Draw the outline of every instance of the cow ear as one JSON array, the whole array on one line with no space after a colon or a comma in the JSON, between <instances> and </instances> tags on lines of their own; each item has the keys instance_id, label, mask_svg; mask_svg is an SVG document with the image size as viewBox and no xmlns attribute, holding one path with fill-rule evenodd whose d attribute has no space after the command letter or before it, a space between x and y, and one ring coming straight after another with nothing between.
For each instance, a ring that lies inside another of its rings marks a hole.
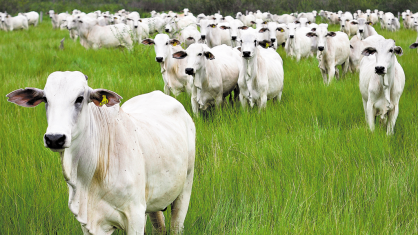
<instances>
[{"instance_id":1,"label":"cow ear","mask_svg":"<svg viewBox=\"0 0 418 235\"><path fill-rule=\"evenodd\" d=\"M355 21L351 21L351 24L354 25L358 24L359 23Z\"/></svg>"},{"instance_id":2,"label":"cow ear","mask_svg":"<svg viewBox=\"0 0 418 235\"><path fill-rule=\"evenodd\" d=\"M403 51L401 47L399 46L395 46L394 49L395 54L399 55L397 56L402 56L403 55Z\"/></svg>"},{"instance_id":3,"label":"cow ear","mask_svg":"<svg viewBox=\"0 0 418 235\"><path fill-rule=\"evenodd\" d=\"M241 52L241 47L237 47L237 50Z\"/></svg>"},{"instance_id":4,"label":"cow ear","mask_svg":"<svg viewBox=\"0 0 418 235\"><path fill-rule=\"evenodd\" d=\"M90 91L90 101L92 101L96 106L100 107L103 105L107 105L105 106L110 107L121 102L119 101L123 98L116 93L112 91L104 89L95 89Z\"/></svg>"},{"instance_id":5,"label":"cow ear","mask_svg":"<svg viewBox=\"0 0 418 235\"><path fill-rule=\"evenodd\" d=\"M300 21L297 20L293 23L297 24L300 24Z\"/></svg>"},{"instance_id":6,"label":"cow ear","mask_svg":"<svg viewBox=\"0 0 418 235\"><path fill-rule=\"evenodd\" d=\"M328 31L327 36L334 37L336 36L336 33L334 32L329 32Z\"/></svg>"},{"instance_id":7,"label":"cow ear","mask_svg":"<svg viewBox=\"0 0 418 235\"><path fill-rule=\"evenodd\" d=\"M416 49L418 47L418 43L414 43L412 44L411 44L409 48L412 49Z\"/></svg>"},{"instance_id":8,"label":"cow ear","mask_svg":"<svg viewBox=\"0 0 418 235\"><path fill-rule=\"evenodd\" d=\"M284 32L285 30L281 27L276 28L277 31Z\"/></svg>"},{"instance_id":9,"label":"cow ear","mask_svg":"<svg viewBox=\"0 0 418 235\"><path fill-rule=\"evenodd\" d=\"M195 42L195 39L192 37L188 37L187 40Z\"/></svg>"},{"instance_id":10,"label":"cow ear","mask_svg":"<svg viewBox=\"0 0 418 235\"><path fill-rule=\"evenodd\" d=\"M314 32L316 31L316 28L311 28L311 31Z\"/></svg>"},{"instance_id":11,"label":"cow ear","mask_svg":"<svg viewBox=\"0 0 418 235\"><path fill-rule=\"evenodd\" d=\"M257 23L253 21L249 22L252 24L256 24Z\"/></svg>"},{"instance_id":12,"label":"cow ear","mask_svg":"<svg viewBox=\"0 0 418 235\"><path fill-rule=\"evenodd\" d=\"M250 27L246 26L240 26L242 27L238 27L238 29L245 30L246 30Z\"/></svg>"},{"instance_id":13,"label":"cow ear","mask_svg":"<svg viewBox=\"0 0 418 235\"><path fill-rule=\"evenodd\" d=\"M270 41L266 40L262 40L264 41L260 41L259 44L260 46L264 48L268 48L272 45Z\"/></svg>"},{"instance_id":14,"label":"cow ear","mask_svg":"<svg viewBox=\"0 0 418 235\"><path fill-rule=\"evenodd\" d=\"M147 45L153 45L156 43L151 39L144 39L142 42L142 44Z\"/></svg>"},{"instance_id":15,"label":"cow ear","mask_svg":"<svg viewBox=\"0 0 418 235\"><path fill-rule=\"evenodd\" d=\"M141 18L140 20L139 18L139 22L142 22Z\"/></svg>"},{"instance_id":16,"label":"cow ear","mask_svg":"<svg viewBox=\"0 0 418 235\"><path fill-rule=\"evenodd\" d=\"M170 39L169 42L172 46L176 46L181 44L179 40L175 39Z\"/></svg>"},{"instance_id":17,"label":"cow ear","mask_svg":"<svg viewBox=\"0 0 418 235\"><path fill-rule=\"evenodd\" d=\"M8 101L16 104L23 107L34 107L41 103L46 101L43 90L36 88L27 88L23 89L19 89L12 92L6 95L7 98L8 96Z\"/></svg>"},{"instance_id":18,"label":"cow ear","mask_svg":"<svg viewBox=\"0 0 418 235\"><path fill-rule=\"evenodd\" d=\"M373 25L373 23L369 21L365 23L368 25Z\"/></svg>"},{"instance_id":19,"label":"cow ear","mask_svg":"<svg viewBox=\"0 0 418 235\"><path fill-rule=\"evenodd\" d=\"M317 36L316 33L310 32L305 35L308 37L316 37Z\"/></svg>"},{"instance_id":20,"label":"cow ear","mask_svg":"<svg viewBox=\"0 0 418 235\"><path fill-rule=\"evenodd\" d=\"M267 28L261 28L259 31L259 33L264 33L265 31L269 31L269 29Z\"/></svg>"},{"instance_id":21,"label":"cow ear","mask_svg":"<svg viewBox=\"0 0 418 235\"><path fill-rule=\"evenodd\" d=\"M183 58L187 57L187 53L184 51L179 51L177 52L172 54L172 57L176 59L185 59Z\"/></svg>"},{"instance_id":22,"label":"cow ear","mask_svg":"<svg viewBox=\"0 0 418 235\"><path fill-rule=\"evenodd\" d=\"M350 43L350 48L353 49L353 47Z\"/></svg>"},{"instance_id":23,"label":"cow ear","mask_svg":"<svg viewBox=\"0 0 418 235\"><path fill-rule=\"evenodd\" d=\"M209 51L205 51L204 54L207 59L211 60L215 59L214 55L210 52Z\"/></svg>"},{"instance_id":24,"label":"cow ear","mask_svg":"<svg viewBox=\"0 0 418 235\"><path fill-rule=\"evenodd\" d=\"M376 49L372 47L368 47L364 49L361 54L365 56L374 55L372 54L376 53Z\"/></svg>"},{"instance_id":25,"label":"cow ear","mask_svg":"<svg viewBox=\"0 0 418 235\"><path fill-rule=\"evenodd\" d=\"M230 27L226 26L221 26L218 28L224 29L222 30L230 29Z\"/></svg>"}]
</instances>

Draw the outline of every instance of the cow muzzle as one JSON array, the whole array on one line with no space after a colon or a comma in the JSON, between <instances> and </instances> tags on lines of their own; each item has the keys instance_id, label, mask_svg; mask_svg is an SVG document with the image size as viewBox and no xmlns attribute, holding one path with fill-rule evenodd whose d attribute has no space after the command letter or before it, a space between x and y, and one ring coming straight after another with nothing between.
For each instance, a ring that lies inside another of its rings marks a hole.
<instances>
[{"instance_id":1,"label":"cow muzzle","mask_svg":"<svg viewBox=\"0 0 418 235\"><path fill-rule=\"evenodd\" d=\"M244 59L245 58L249 58L251 56L251 52L249 51L244 51L243 54Z\"/></svg>"},{"instance_id":2,"label":"cow muzzle","mask_svg":"<svg viewBox=\"0 0 418 235\"><path fill-rule=\"evenodd\" d=\"M379 75L381 75L385 74L385 67L381 66L376 66L375 69L375 73Z\"/></svg>"},{"instance_id":3,"label":"cow muzzle","mask_svg":"<svg viewBox=\"0 0 418 235\"><path fill-rule=\"evenodd\" d=\"M45 134L44 137L45 144L47 148L49 148L53 151L59 151L63 150L66 140L66 136L62 134Z\"/></svg>"},{"instance_id":4,"label":"cow muzzle","mask_svg":"<svg viewBox=\"0 0 418 235\"><path fill-rule=\"evenodd\" d=\"M171 31L169 29L165 29L165 32L169 33Z\"/></svg>"},{"instance_id":5,"label":"cow muzzle","mask_svg":"<svg viewBox=\"0 0 418 235\"><path fill-rule=\"evenodd\" d=\"M277 40L275 38L271 38L271 42L273 43Z\"/></svg>"},{"instance_id":6,"label":"cow muzzle","mask_svg":"<svg viewBox=\"0 0 418 235\"><path fill-rule=\"evenodd\" d=\"M138 28L137 24L135 27L134 25L134 28Z\"/></svg>"},{"instance_id":7,"label":"cow muzzle","mask_svg":"<svg viewBox=\"0 0 418 235\"><path fill-rule=\"evenodd\" d=\"M156 57L156 62L160 62L159 63L163 62L163 57Z\"/></svg>"},{"instance_id":8,"label":"cow muzzle","mask_svg":"<svg viewBox=\"0 0 418 235\"><path fill-rule=\"evenodd\" d=\"M201 39L204 40L205 40L205 35L201 35Z\"/></svg>"},{"instance_id":9,"label":"cow muzzle","mask_svg":"<svg viewBox=\"0 0 418 235\"><path fill-rule=\"evenodd\" d=\"M362 33L363 33L363 29L359 29L359 32Z\"/></svg>"},{"instance_id":10,"label":"cow muzzle","mask_svg":"<svg viewBox=\"0 0 418 235\"><path fill-rule=\"evenodd\" d=\"M324 47L322 46L318 46L318 50L321 51L325 50L324 49Z\"/></svg>"},{"instance_id":11,"label":"cow muzzle","mask_svg":"<svg viewBox=\"0 0 418 235\"><path fill-rule=\"evenodd\" d=\"M294 38L294 35L292 35L288 36L292 39Z\"/></svg>"},{"instance_id":12,"label":"cow muzzle","mask_svg":"<svg viewBox=\"0 0 418 235\"><path fill-rule=\"evenodd\" d=\"M236 36L232 36L232 40L236 40L238 38Z\"/></svg>"},{"instance_id":13,"label":"cow muzzle","mask_svg":"<svg viewBox=\"0 0 418 235\"><path fill-rule=\"evenodd\" d=\"M189 75L194 75L194 69L192 68L186 68L185 71L186 74Z\"/></svg>"}]
</instances>

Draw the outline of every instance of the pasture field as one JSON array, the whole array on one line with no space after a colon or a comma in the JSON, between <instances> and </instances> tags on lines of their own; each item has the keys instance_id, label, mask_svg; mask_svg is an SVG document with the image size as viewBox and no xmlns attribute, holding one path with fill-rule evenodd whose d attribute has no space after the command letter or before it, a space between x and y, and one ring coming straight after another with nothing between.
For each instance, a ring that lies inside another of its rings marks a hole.
<instances>
[{"instance_id":1,"label":"pasture field","mask_svg":"<svg viewBox=\"0 0 418 235\"><path fill-rule=\"evenodd\" d=\"M287 57L282 47L277 49L284 61L285 78L282 102L276 103L268 102L266 111L251 110L247 112L236 106L227 105L218 110L212 110L199 118L193 117L197 131L197 148L193 191L185 225L185 234L417 234L418 230L418 84L417 51L408 48L418 35L415 31L402 29L393 33L381 30L377 24L377 32L387 38L394 38L405 54L398 59L406 74L406 85L400 103L400 111L393 136L386 136L386 129L378 125L374 133L370 132L365 120L359 88L359 73L351 74L325 87L315 58L303 59L299 63ZM110 89L121 95L125 101L132 97L164 88L159 66L154 59L154 48L137 44L131 52L121 49L87 50L69 38L68 31L53 30L48 19L35 28L31 27L28 31L0 32L1 115L0 130L0 234L82 234L80 226L68 208L68 190L63 177L59 155L43 147L43 138L47 125L43 104L31 109L8 103L5 95L18 88L31 87L43 88L49 74L55 71L80 71L89 76L89 87ZM177 98L191 115L190 96L183 94ZM59 50L59 41L65 36L65 50ZM169 209L165 213L167 226L170 220ZM339 26L330 26L330 30L338 30ZM147 222L147 231L151 231L151 225Z\"/></svg>"}]
</instances>

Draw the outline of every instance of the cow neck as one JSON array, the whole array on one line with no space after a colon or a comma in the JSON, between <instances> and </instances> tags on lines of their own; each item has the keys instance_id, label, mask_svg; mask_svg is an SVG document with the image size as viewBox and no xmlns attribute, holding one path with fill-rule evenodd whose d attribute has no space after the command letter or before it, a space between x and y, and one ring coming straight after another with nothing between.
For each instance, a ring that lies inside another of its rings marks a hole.
<instances>
[{"instance_id":1,"label":"cow neck","mask_svg":"<svg viewBox=\"0 0 418 235\"><path fill-rule=\"evenodd\" d=\"M387 72L384 76L380 75L378 76L382 85L384 93L384 95L388 103L391 104L390 94L391 88L392 88L395 75L395 71L397 60L396 56L394 55L393 54L394 58L392 60L392 66L391 66L387 68Z\"/></svg>"},{"instance_id":2,"label":"cow neck","mask_svg":"<svg viewBox=\"0 0 418 235\"><path fill-rule=\"evenodd\" d=\"M254 55L249 59L248 60L244 59L244 64L246 69L245 74L245 80L247 84L248 89L251 91L257 86L257 77L256 75L258 71L257 72L258 65L260 58L259 59L260 53L260 49L257 45L254 50Z\"/></svg>"},{"instance_id":3,"label":"cow neck","mask_svg":"<svg viewBox=\"0 0 418 235\"><path fill-rule=\"evenodd\" d=\"M177 76L177 72L178 68L177 65L174 60L177 60L173 58L172 59L172 54L178 51L174 50L173 51L173 47L169 45L168 47L168 51L166 55L166 60L164 62L164 73L165 71L172 72L170 71L174 70L174 72Z\"/></svg>"},{"instance_id":4,"label":"cow neck","mask_svg":"<svg viewBox=\"0 0 418 235\"><path fill-rule=\"evenodd\" d=\"M112 136L114 136L114 124L119 113L119 104L112 107L98 107L92 103L89 103L80 114L77 128L79 132L74 134L70 148L66 149L61 155L64 177L69 187L69 208L79 222L83 224L87 224L87 207L92 204L91 191L95 189L98 185L106 188L105 181L108 171L109 163L109 158L114 146Z\"/></svg>"}]
</instances>

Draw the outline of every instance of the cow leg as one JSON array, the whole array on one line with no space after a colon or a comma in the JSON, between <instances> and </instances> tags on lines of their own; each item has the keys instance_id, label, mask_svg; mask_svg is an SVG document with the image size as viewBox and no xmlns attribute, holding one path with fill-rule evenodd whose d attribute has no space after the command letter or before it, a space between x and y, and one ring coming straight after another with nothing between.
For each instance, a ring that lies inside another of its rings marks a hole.
<instances>
[{"instance_id":1,"label":"cow leg","mask_svg":"<svg viewBox=\"0 0 418 235\"><path fill-rule=\"evenodd\" d=\"M324 84L328 84L328 77L327 79L328 74L326 73L327 72L321 69L321 73L323 78Z\"/></svg>"},{"instance_id":2,"label":"cow leg","mask_svg":"<svg viewBox=\"0 0 418 235\"><path fill-rule=\"evenodd\" d=\"M91 233L83 226L81 226L83 234L86 235L91 235Z\"/></svg>"},{"instance_id":3,"label":"cow leg","mask_svg":"<svg viewBox=\"0 0 418 235\"><path fill-rule=\"evenodd\" d=\"M193 181L193 177L194 171L192 168L188 173L186 181L183 190L177 198L172 204L171 209L171 224L170 231L171 229L171 234L181 234L184 227L184 221L188 210L190 199Z\"/></svg>"},{"instance_id":4,"label":"cow leg","mask_svg":"<svg viewBox=\"0 0 418 235\"><path fill-rule=\"evenodd\" d=\"M344 63L342 64L342 68L343 74L342 72L342 77L346 77L345 76L349 69L349 56Z\"/></svg>"},{"instance_id":5,"label":"cow leg","mask_svg":"<svg viewBox=\"0 0 418 235\"><path fill-rule=\"evenodd\" d=\"M158 234L166 234L166 230L165 223L164 215L162 211L158 211L158 212L149 213L149 216L154 228Z\"/></svg>"},{"instance_id":6,"label":"cow leg","mask_svg":"<svg viewBox=\"0 0 418 235\"><path fill-rule=\"evenodd\" d=\"M193 114L194 113L198 118L199 114L199 110L198 108L199 106L196 100L197 100L197 88L193 86L192 89L191 102Z\"/></svg>"},{"instance_id":7,"label":"cow leg","mask_svg":"<svg viewBox=\"0 0 418 235\"><path fill-rule=\"evenodd\" d=\"M365 116L366 122L368 122L367 113L367 100L363 100L365 99L361 100L363 101L363 105Z\"/></svg>"},{"instance_id":8,"label":"cow leg","mask_svg":"<svg viewBox=\"0 0 418 235\"><path fill-rule=\"evenodd\" d=\"M328 77L329 75L328 81L328 85L330 84L333 79L336 72L335 70L335 66L331 65L333 66L330 66L330 68L328 72Z\"/></svg>"},{"instance_id":9,"label":"cow leg","mask_svg":"<svg viewBox=\"0 0 418 235\"><path fill-rule=\"evenodd\" d=\"M335 68L335 76L337 79L338 81L340 79L340 75L339 70L336 66Z\"/></svg>"},{"instance_id":10,"label":"cow leg","mask_svg":"<svg viewBox=\"0 0 418 235\"><path fill-rule=\"evenodd\" d=\"M145 231L145 223L146 219L145 210L146 212L145 206L139 205L138 205L134 207L127 213L128 222L126 230L126 234L129 235L143 235Z\"/></svg>"},{"instance_id":11,"label":"cow leg","mask_svg":"<svg viewBox=\"0 0 418 235\"><path fill-rule=\"evenodd\" d=\"M259 112L260 112L264 109L266 109L267 101L267 95L262 95L260 98L259 105L258 103L259 108Z\"/></svg>"},{"instance_id":12,"label":"cow leg","mask_svg":"<svg viewBox=\"0 0 418 235\"><path fill-rule=\"evenodd\" d=\"M387 135L393 135L394 133L394 129L397 118L399 111L399 107L398 105L394 105L396 106L391 110L388 113L387 133Z\"/></svg>"},{"instance_id":13,"label":"cow leg","mask_svg":"<svg viewBox=\"0 0 418 235\"><path fill-rule=\"evenodd\" d=\"M241 105L244 110L247 110L248 106L248 102L246 98L244 97L242 93L240 93L239 96L240 101Z\"/></svg>"},{"instance_id":14,"label":"cow leg","mask_svg":"<svg viewBox=\"0 0 418 235\"><path fill-rule=\"evenodd\" d=\"M234 88L233 92L234 90L234 96L232 100L232 92L230 96L230 101L233 101L231 102L234 106L235 103L237 103L239 98L238 98L240 93L238 85Z\"/></svg>"},{"instance_id":15,"label":"cow leg","mask_svg":"<svg viewBox=\"0 0 418 235\"><path fill-rule=\"evenodd\" d=\"M369 100L368 99L367 106L367 120L370 130L373 132L375 128L375 110L373 106L373 103Z\"/></svg>"}]
</instances>

